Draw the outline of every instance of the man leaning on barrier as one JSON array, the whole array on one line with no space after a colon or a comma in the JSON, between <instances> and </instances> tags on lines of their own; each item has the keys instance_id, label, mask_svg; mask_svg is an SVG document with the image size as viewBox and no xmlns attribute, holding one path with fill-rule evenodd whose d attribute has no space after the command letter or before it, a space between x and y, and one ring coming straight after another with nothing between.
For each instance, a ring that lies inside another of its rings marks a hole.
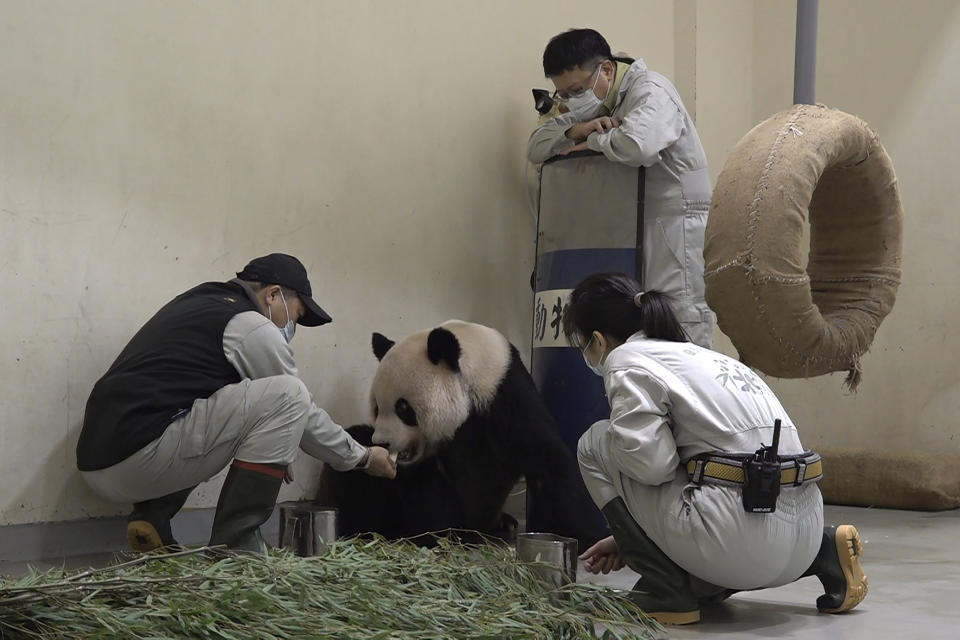
<instances>
[{"instance_id":1,"label":"man leaning on barrier","mask_svg":"<svg viewBox=\"0 0 960 640\"><path fill-rule=\"evenodd\" d=\"M543 55L543 69L557 90L549 97L541 96L539 105L553 104L529 139L527 154L531 163L542 163L553 157L588 150L601 153L610 161L645 168L644 211L648 229L653 225L657 232L645 240L646 266L644 287L669 293L676 301L676 313L692 341L703 347L711 347L714 319L704 299L703 260L704 233L712 194L706 159L696 128L675 87L665 76L648 69L643 61L614 56L602 35L591 29L575 29L560 34L549 40ZM585 211L584 225L591 221Z\"/></svg>"}]
</instances>

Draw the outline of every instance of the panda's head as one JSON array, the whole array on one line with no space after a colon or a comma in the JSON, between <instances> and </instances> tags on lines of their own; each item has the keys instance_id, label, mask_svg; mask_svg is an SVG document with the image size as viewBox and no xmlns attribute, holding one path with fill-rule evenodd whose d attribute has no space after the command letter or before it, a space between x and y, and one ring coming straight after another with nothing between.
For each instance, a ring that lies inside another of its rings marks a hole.
<instances>
[{"instance_id":1,"label":"panda's head","mask_svg":"<svg viewBox=\"0 0 960 640\"><path fill-rule=\"evenodd\" d=\"M371 405L374 430L373 443L384 446L396 453L400 464L412 464L432 454L440 444L452 438L458 429L471 415L482 412L490 405L510 364L510 346L505 337L493 329L481 325L451 320L434 329L417 333L395 343L379 333L373 334L373 351L380 361L371 390Z\"/></svg>"}]
</instances>

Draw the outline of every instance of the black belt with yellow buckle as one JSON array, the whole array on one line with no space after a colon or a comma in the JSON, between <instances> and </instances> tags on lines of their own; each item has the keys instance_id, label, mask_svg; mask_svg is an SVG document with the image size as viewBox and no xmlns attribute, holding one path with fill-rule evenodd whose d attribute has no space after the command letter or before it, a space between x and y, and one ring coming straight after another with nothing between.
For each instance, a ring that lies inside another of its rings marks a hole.
<instances>
[{"instance_id":1,"label":"black belt with yellow buckle","mask_svg":"<svg viewBox=\"0 0 960 640\"><path fill-rule=\"evenodd\" d=\"M744 461L753 458L753 454L732 454L716 453L714 454L703 454L690 459L686 464L687 473L691 481L697 484L711 483L731 485L743 485L745 480ZM823 477L822 461L819 455L813 452L807 452L794 456L779 456L780 466L780 486L798 486L812 482L819 482Z\"/></svg>"}]
</instances>

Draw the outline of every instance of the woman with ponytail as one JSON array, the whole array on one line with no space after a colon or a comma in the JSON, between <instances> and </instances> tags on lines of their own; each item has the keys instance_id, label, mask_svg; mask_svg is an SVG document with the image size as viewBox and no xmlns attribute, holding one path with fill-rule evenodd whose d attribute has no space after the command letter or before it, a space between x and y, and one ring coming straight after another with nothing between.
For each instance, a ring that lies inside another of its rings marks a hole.
<instances>
[{"instance_id":1,"label":"woman with ponytail","mask_svg":"<svg viewBox=\"0 0 960 640\"><path fill-rule=\"evenodd\" d=\"M589 572L604 573L627 566L642 575L632 594L638 605L664 624L684 624L699 621L701 605L719 601L738 591L780 586L816 574L826 591L816 602L819 610L836 614L853 608L866 596L867 581L859 561L860 538L853 525L823 527L823 502L816 482L820 476L820 457L802 447L795 425L769 387L750 369L734 359L690 343L673 311L669 296L658 291L643 291L635 280L623 274L594 274L573 289L562 323L569 344L581 349L586 365L603 378L612 415L588 429L578 443L578 458L585 484L614 533L581 555ZM748 478L758 451L773 442L776 421L780 421L778 448L768 467L780 482L765 484L768 503L756 498ZM770 497L770 484L780 491Z\"/></svg>"}]
</instances>

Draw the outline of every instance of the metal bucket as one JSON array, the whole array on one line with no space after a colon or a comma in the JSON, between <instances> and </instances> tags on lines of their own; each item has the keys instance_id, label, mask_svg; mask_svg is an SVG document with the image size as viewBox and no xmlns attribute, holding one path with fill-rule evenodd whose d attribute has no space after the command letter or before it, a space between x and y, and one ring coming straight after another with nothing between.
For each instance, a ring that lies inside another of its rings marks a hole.
<instances>
[{"instance_id":1,"label":"metal bucket","mask_svg":"<svg viewBox=\"0 0 960 640\"><path fill-rule=\"evenodd\" d=\"M517 556L519 561L527 563L542 563L547 566L539 566L535 568L538 573L554 587L559 587L571 582L576 582L577 574L577 562L578 540L549 533L524 533L517 536Z\"/></svg>"},{"instance_id":2,"label":"metal bucket","mask_svg":"<svg viewBox=\"0 0 960 640\"><path fill-rule=\"evenodd\" d=\"M314 556L319 554L338 537L337 522L338 514L337 510L307 502L287 502L279 504L279 546L293 550L299 556Z\"/></svg>"}]
</instances>

